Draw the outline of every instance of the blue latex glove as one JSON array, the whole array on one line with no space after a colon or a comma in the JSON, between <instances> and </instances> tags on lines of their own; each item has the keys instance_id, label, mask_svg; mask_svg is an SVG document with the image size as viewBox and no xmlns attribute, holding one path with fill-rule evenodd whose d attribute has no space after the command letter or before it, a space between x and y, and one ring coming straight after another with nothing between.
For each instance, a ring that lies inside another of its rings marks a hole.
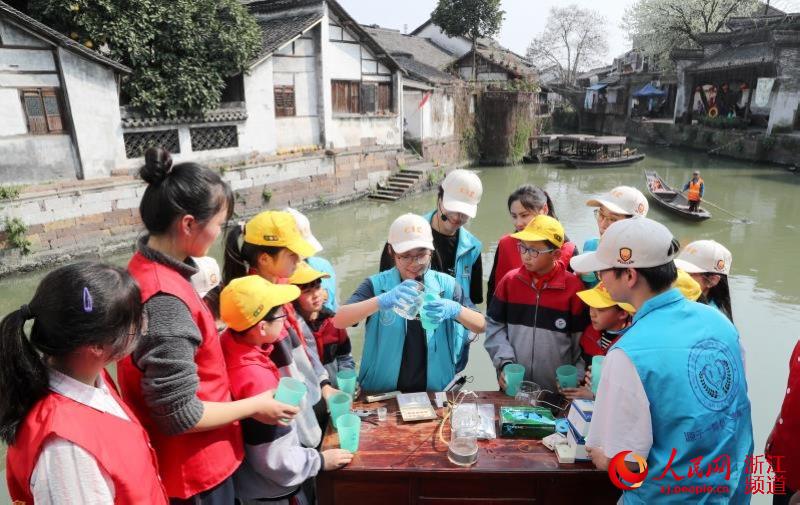
<instances>
[{"instance_id":1,"label":"blue latex glove","mask_svg":"<svg viewBox=\"0 0 800 505\"><path fill-rule=\"evenodd\" d=\"M415 281L410 280L406 280L391 290L378 296L378 302L380 310L389 310L395 308L399 302L407 304L411 304L419 298L421 294L416 288L417 284Z\"/></svg>"},{"instance_id":2,"label":"blue latex glove","mask_svg":"<svg viewBox=\"0 0 800 505\"><path fill-rule=\"evenodd\" d=\"M460 313L462 309L462 305L455 301L441 298L436 300L425 303L422 308L428 318L432 323L437 325L446 320L450 320L456 318Z\"/></svg>"}]
</instances>

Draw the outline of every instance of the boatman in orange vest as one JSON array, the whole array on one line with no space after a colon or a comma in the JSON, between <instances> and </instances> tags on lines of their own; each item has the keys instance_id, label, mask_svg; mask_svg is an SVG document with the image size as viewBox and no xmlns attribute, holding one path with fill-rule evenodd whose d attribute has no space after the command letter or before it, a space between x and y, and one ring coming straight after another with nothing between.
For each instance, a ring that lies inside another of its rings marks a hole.
<instances>
[{"instance_id":1,"label":"boatman in orange vest","mask_svg":"<svg viewBox=\"0 0 800 505\"><path fill-rule=\"evenodd\" d=\"M699 171L695 170L693 173L692 179L684 186L683 191L687 191L687 196L689 203L689 211L695 213L699 212L699 206L704 193L704 182L700 175Z\"/></svg>"}]
</instances>

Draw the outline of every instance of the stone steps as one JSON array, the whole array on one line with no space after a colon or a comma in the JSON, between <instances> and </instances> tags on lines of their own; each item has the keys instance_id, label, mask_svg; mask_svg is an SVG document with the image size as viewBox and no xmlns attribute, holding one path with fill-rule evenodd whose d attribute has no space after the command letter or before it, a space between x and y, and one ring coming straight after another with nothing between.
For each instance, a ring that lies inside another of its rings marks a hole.
<instances>
[{"instance_id":1,"label":"stone steps","mask_svg":"<svg viewBox=\"0 0 800 505\"><path fill-rule=\"evenodd\" d=\"M369 195L369 199L385 201L395 201L403 197L410 191L416 188L424 179L427 170L433 167L432 164L423 160L414 160L394 174L383 184L378 184L378 189Z\"/></svg>"}]
</instances>

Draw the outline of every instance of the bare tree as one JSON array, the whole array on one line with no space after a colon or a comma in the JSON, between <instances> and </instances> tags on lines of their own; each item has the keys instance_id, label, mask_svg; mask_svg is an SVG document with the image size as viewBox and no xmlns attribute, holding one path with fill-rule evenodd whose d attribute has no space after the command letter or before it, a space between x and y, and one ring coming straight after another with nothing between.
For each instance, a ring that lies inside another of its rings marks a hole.
<instances>
[{"instance_id":1,"label":"bare tree","mask_svg":"<svg viewBox=\"0 0 800 505\"><path fill-rule=\"evenodd\" d=\"M607 34L606 36L607 20L599 13L573 4L566 7L555 7L551 8L544 31L532 40L527 53L529 59L541 69L555 66L560 84L574 87L578 73L602 62L608 51Z\"/></svg>"}]
</instances>

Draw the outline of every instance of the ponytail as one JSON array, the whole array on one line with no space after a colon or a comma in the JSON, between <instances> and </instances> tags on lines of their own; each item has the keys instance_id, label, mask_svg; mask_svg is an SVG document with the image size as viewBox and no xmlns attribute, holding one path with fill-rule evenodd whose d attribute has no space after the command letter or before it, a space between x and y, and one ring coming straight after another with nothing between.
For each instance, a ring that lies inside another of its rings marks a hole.
<instances>
[{"instance_id":1,"label":"ponytail","mask_svg":"<svg viewBox=\"0 0 800 505\"><path fill-rule=\"evenodd\" d=\"M546 198L546 202L548 207L548 216L549 216L557 220L558 220L558 218L555 211L554 205L548 192L544 190L542 190Z\"/></svg>"},{"instance_id":2,"label":"ponytail","mask_svg":"<svg viewBox=\"0 0 800 505\"><path fill-rule=\"evenodd\" d=\"M40 356L26 336L24 328L27 319L31 317L26 305L22 308L7 315L0 323L0 438L9 445L14 443L17 430L20 424L34 404L45 395L48 389L48 378L47 369Z\"/></svg>"},{"instance_id":3,"label":"ponytail","mask_svg":"<svg viewBox=\"0 0 800 505\"><path fill-rule=\"evenodd\" d=\"M8 444L14 443L18 428L32 407L48 393L49 380L45 358L59 359L67 357L79 348L95 345L107 347L112 359L118 359L130 353L140 334L142 321L142 307L139 288L131 276L122 268L95 262L80 262L53 270L42 279L30 303L6 316L0 323L0 438ZM29 339L25 332L25 322L33 318Z\"/></svg>"}]
</instances>

